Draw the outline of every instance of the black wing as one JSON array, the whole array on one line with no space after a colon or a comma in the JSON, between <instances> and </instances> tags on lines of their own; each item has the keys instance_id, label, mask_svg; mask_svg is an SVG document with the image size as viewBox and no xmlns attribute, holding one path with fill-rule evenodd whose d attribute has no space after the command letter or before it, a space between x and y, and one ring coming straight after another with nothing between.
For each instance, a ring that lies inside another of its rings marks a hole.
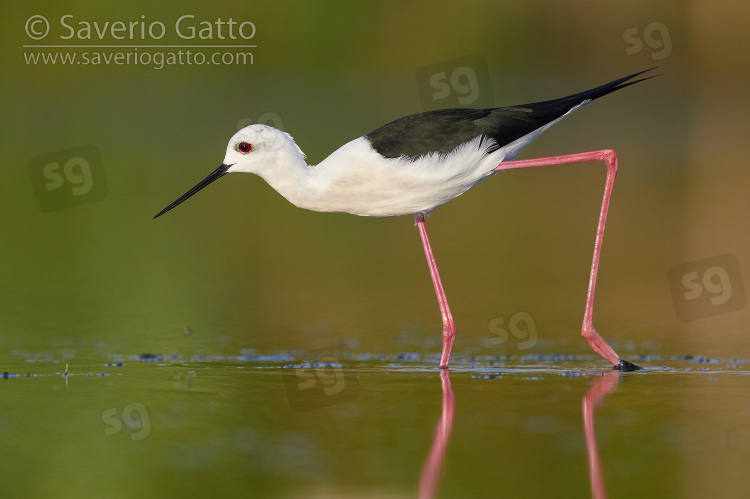
<instances>
[{"instance_id":1,"label":"black wing","mask_svg":"<svg viewBox=\"0 0 750 499\"><path fill-rule=\"evenodd\" d=\"M656 68L652 68L619 79L596 88L558 99L522 105L487 109L447 109L425 112L404 117L387 124L366 135L372 146L378 153L387 158L396 158L405 156L413 159L432 152L449 153L458 146L481 135L494 139L498 145L493 150L506 145L561 117L571 109L585 100L592 100L651 77L625 83L629 80L645 72Z\"/></svg>"}]
</instances>

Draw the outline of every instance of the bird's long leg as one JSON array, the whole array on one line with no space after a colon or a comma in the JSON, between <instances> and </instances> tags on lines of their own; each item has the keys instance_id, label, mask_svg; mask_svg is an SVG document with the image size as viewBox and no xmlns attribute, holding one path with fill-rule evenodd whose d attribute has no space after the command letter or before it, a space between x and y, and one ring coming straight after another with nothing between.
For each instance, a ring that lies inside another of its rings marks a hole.
<instances>
[{"instance_id":1,"label":"bird's long leg","mask_svg":"<svg viewBox=\"0 0 750 499\"><path fill-rule=\"evenodd\" d=\"M456 327L449 306L441 280L426 228L424 216L419 215L415 217L428 265L440 309L443 325L443 348L439 367L442 369L447 369L450 355L456 334Z\"/></svg>"},{"instance_id":2,"label":"bird's long leg","mask_svg":"<svg viewBox=\"0 0 750 499\"><path fill-rule=\"evenodd\" d=\"M494 171L498 171L542 166L546 166L595 161L603 161L606 165L606 178L603 199L597 229L582 329L582 335L594 351L613 364L615 369L626 370L640 369L639 367L621 359L593 327L593 310L596 284L605 225L611 196L618 167L617 155L613 149L566 155L526 160L502 162Z\"/></svg>"}]
</instances>

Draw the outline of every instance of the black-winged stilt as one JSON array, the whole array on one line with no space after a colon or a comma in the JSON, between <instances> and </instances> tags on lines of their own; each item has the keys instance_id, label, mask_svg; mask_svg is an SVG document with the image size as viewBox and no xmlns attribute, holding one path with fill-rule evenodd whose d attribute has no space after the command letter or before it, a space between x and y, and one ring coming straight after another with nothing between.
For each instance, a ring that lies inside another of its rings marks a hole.
<instances>
[{"instance_id":1,"label":"black-winged stilt","mask_svg":"<svg viewBox=\"0 0 750 499\"><path fill-rule=\"evenodd\" d=\"M400 118L342 146L316 166L307 165L304 154L288 134L272 127L258 124L245 127L230 138L223 164L190 190L155 216L159 217L227 173L244 172L257 174L289 201L301 208L323 212L341 212L364 216L381 217L415 216L443 321L443 346L440 368L447 369L456 330L425 225L425 217L437 208L499 171L522 168L602 160L607 166L605 186L597 230L582 329L582 335L594 350L620 370L632 370L640 367L621 359L593 327L593 309L596 281L607 213L617 168L617 155L612 149L528 160L513 161L518 154L544 131L564 117L593 100L648 78L630 81L647 70L619 79L593 89L558 99L523 105L489 109L449 109L425 112Z\"/></svg>"}]
</instances>

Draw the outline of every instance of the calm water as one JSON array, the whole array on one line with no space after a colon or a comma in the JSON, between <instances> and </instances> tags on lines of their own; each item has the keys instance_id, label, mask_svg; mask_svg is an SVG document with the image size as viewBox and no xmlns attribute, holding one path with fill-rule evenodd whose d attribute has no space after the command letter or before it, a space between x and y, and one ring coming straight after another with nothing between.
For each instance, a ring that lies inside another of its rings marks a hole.
<instances>
[{"instance_id":1,"label":"calm water","mask_svg":"<svg viewBox=\"0 0 750 499\"><path fill-rule=\"evenodd\" d=\"M33 353L16 350L4 359L3 404L0 427L5 456L0 462L3 497L133 497L137 496L230 497L740 497L750 486L745 464L750 456L750 360L631 356L646 370L623 374L608 370L594 355L568 356L549 354L469 357L454 356L453 370L442 375L436 368L436 354L370 355L343 347L335 351L263 353L244 351L235 356L138 354L81 355L70 349Z\"/></svg>"}]
</instances>

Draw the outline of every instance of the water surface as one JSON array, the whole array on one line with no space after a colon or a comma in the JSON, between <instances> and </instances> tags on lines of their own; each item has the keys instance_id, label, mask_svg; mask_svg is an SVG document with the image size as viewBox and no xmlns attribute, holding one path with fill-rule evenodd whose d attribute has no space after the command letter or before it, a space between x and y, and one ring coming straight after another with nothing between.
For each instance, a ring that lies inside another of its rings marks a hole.
<instances>
[{"instance_id":1,"label":"water surface","mask_svg":"<svg viewBox=\"0 0 750 499\"><path fill-rule=\"evenodd\" d=\"M0 432L6 456L1 461L4 497L82 497L94 492L101 497L166 496L335 497L739 497L750 485L745 466L750 456L750 360L675 356L632 356L645 370L628 373L614 372L592 355L454 356L451 372L437 371L437 354L376 355L343 349L327 351L259 353L247 350L235 356L113 353L94 358L74 354L15 352L6 359Z\"/></svg>"}]
</instances>

